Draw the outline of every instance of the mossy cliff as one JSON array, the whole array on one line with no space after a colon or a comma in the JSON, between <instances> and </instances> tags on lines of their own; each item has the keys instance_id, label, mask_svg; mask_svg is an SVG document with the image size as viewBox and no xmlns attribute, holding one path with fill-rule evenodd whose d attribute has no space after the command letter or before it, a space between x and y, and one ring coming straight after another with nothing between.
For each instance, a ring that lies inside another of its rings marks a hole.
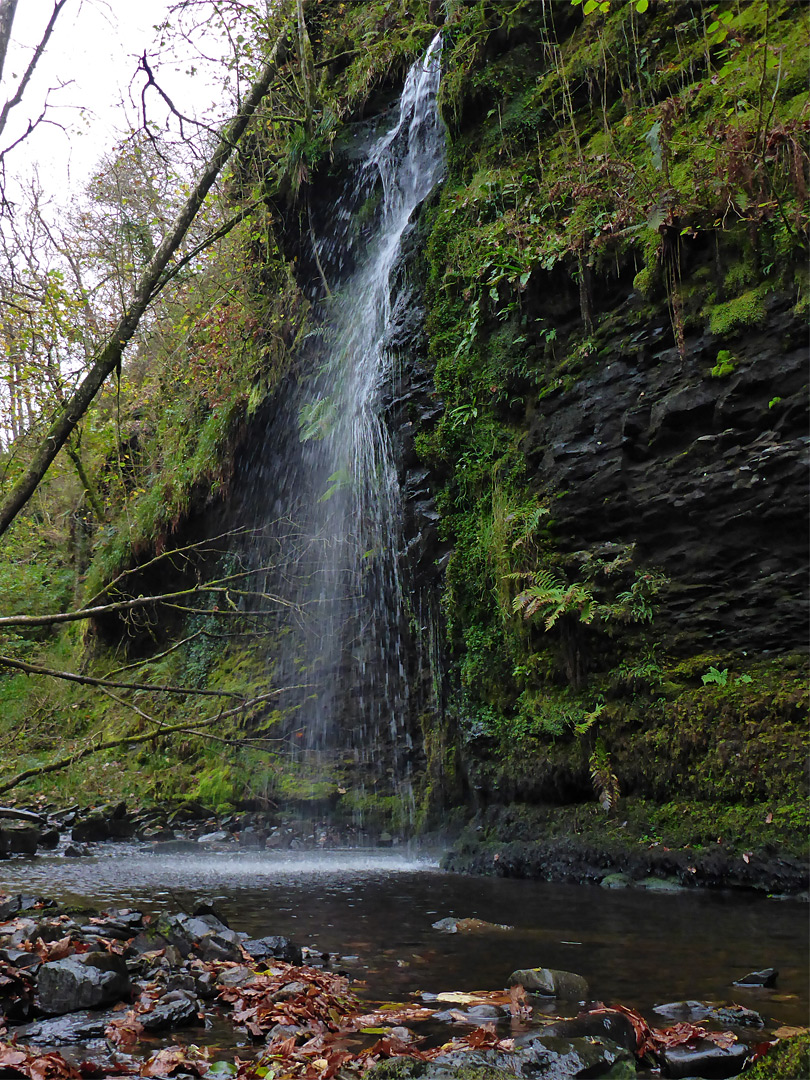
<instances>
[{"instance_id":1,"label":"mossy cliff","mask_svg":"<svg viewBox=\"0 0 810 1080\"><path fill-rule=\"evenodd\" d=\"M285 388L315 362L323 274L312 251L311 227L325 228L358 132L371 129L397 94L407 69L444 20L442 111L447 127L447 178L420 211L405 268L420 299L400 328L403 379L386 410L399 455L412 622L431 631L412 666L419 828L474 818L454 864L507 873L566 873L563 845L580 845L569 875L593 878L643 851L647 869L718 883L800 885L802 869L757 873L758 859L802 853L806 832L806 547L807 83L808 12L787 0L716 3L615 0L609 7L516 0L342 4L305 4L318 86L312 124L257 132L228 180L234 200L264 191L265 205L221 256L232 298L221 316L164 327L167 361L122 385L125 444L112 453L113 407L107 401L95 462L110 518L76 549L73 579L61 563L51 576L62 590L94 595L124 568L143 567L135 588L168 591L178 571L149 561L157 552L246 523L245 492L255 478L255 445L285 405ZM270 796L403 819L391 799L347 791L344 772L314 789L272 744L206 748L184 735L162 738L127 771L134 791L227 803ZM112 619L87 636L51 640L51 659L115 669L111 648L158 658L158 676L225 691L263 688L273 638L214 634L216 613L200 612L138 627ZM45 744L54 729L74 737L124 723L125 712L79 688L41 702ZM282 711L263 705L223 725L221 737L274 738ZM4 682L10 719L29 706L18 679ZM186 581L221 568L218 550L185 567ZM657 857L670 846L689 852L668 866ZM101 757L84 790L104 787Z\"/></svg>"},{"instance_id":2,"label":"mossy cliff","mask_svg":"<svg viewBox=\"0 0 810 1080\"><path fill-rule=\"evenodd\" d=\"M449 175L429 210L425 278L429 356L441 411L421 425L416 447L432 471L447 564L444 592L451 704L445 721L458 736L447 765L478 814L478 841L528 840L493 805L561 806L599 801L622 818L644 809L637 833L657 835L658 806L678 800L687 819L733 810L749 847L801 848L806 761L805 556L806 156L801 148L808 124L802 51L808 25L796 5L660 5L642 12L632 2L584 16L575 5L472 6L449 33L444 107L449 127ZM541 811L534 838L555 834L554 814ZM773 830L777 806L786 829Z\"/></svg>"}]
</instances>

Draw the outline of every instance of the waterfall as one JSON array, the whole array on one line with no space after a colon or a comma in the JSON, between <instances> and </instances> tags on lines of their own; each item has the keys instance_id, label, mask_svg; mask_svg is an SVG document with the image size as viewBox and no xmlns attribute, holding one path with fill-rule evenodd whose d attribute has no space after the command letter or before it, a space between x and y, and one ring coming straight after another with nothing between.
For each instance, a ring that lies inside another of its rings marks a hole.
<instances>
[{"instance_id":1,"label":"waterfall","mask_svg":"<svg viewBox=\"0 0 810 1080\"><path fill-rule=\"evenodd\" d=\"M381 745L386 747L382 767L395 787L405 785L409 747L407 656L409 628L400 570L401 508L396 463L383 411L402 378L389 342L408 295L399 272L404 239L413 225L414 212L439 181L443 170L444 130L435 105L440 76L441 37L437 33L424 58L413 65L407 77L394 123L365 146L326 224L313 232L315 261L331 292L321 303L322 321L310 336L308 368L287 399L268 436L259 488L253 498L274 521L272 588L293 605L272 646L272 682L278 687L300 687L284 694L284 716L291 743L311 760L327 754L367 766Z\"/></svg>"}]
</instances>

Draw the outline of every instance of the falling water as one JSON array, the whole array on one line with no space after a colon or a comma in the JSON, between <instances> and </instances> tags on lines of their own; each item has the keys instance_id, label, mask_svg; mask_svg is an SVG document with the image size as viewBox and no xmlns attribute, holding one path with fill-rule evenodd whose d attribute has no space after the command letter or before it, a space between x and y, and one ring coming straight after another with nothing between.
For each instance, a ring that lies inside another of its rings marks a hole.
<instances>
[{"instance_id":1,"label":"falling water","mask_svg":"<svg viewBox=\"0 0 810 1080\"><path fill-rule=\"evenodd\" d=\"M330 295L323 305L325 317L313 338L316 356L313 371L287 400L287 414L276 418L264 464L262 489L273 493L270 515L288 524L273 577L295 609L273 648L273 682L278 686L302 686L284 698L291 740L311 757L327 751L366 765L384 744L388 777L402 786L409 750L407 652L408 621L399 566L401 506L395 458L383 413L400 380L389 341L408 293L396 285L404 238L413 225L414 211L439 181L443 167L444 131L435 105L440 75L441 37L437 34L424 59L411 67L394 124L370 144L333 209L327 227L313 236L317 265Z\"/></svg>"}]
</instances>

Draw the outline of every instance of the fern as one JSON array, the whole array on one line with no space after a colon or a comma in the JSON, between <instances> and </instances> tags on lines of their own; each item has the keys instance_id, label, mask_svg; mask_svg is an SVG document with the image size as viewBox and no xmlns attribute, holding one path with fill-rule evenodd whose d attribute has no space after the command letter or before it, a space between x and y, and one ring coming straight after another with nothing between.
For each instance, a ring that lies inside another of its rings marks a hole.
<instances>
[{"instance_id":1,"label":"fern","mask_svg":"<svg viewBox=\"0 0 810 1080\"><path fill-rule=\"evenodd\" d=\"M512 613L522 613L526 621L539 613L543 616L546 630L552 629L561 616L568 614L576 614L582 623L591 623L596 615L598 606L589 588L580 582L567 583L556 577L551 571L543 569L538 571L528 571L506 575L510 580L527 580L532 582L514 597L512 604Z\"/></svg>"},{"instance_id":2,"label":"fern","mask_svg":"<svg viewBox=\"0 0 810 1080\"><path fill-rule=\"evenodd\" d=\"M594 789L601 807L606 811L610 811L616 804L620 795L618 779L613 769L609 754L601 738L598 738L589 760L590 775Z\"/></svg>"}]
</instances>

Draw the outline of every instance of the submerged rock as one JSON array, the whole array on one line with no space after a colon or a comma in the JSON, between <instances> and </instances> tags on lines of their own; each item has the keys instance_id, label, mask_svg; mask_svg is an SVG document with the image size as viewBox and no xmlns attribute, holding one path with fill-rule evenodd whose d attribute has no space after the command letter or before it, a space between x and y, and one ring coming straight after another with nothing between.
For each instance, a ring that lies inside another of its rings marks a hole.
<instances>
[{"instance_id":1,"label":"submerged rock","mask_svg":"<svg viewBox=\"0 0 810 1080\"><path fill-rule=\"evenodd\" d=\"M518 969L509 976L508 985L512 986L521 985L528 991L546 996L575 1000L584 1000L588 994L588 984L584 977L574 973L558 970L537 967L532 969Z\"/></svg>"},{"instance_id":2,"label":"submerged rock","mask_svg":"<svg viewBox=\"0 0 810 1080\"><path fill-rule=\"evenodd\" d=\"M514 927L503 924L497 924L474 918L461 918L447 917L433 923L431 928L447 933L464 933L514 930Z\"/></svg>"}]
</instances>

